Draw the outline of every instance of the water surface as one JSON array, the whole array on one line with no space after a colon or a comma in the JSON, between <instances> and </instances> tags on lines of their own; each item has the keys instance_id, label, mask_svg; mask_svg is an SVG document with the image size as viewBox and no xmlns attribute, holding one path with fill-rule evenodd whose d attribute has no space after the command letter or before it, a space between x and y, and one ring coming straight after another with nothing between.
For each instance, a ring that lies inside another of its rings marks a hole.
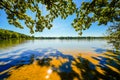
<instances>
[{"instance_id":1,"label":"water surface","mask_svg":"<svg viewBox=\"0 0 120 80\"><path fill-rule=\"evenodd\" d=\"M22 48L27 49L31 49L33 50L39 48L51 48L56 49L65 53L69 52L68 53L68 54L72 52L77 52L75 53L81 52L79 53L84 52L84 53L86 52L97 53L101 53L109 49L110 50L112 49L112 45L111 47L107 42L107 40L103 39L92 39L86 40L88 39L70 39L72 40L68 39L70 40L62 39L64 40L58 39L42 39L40 40L25 40L27 41L23 40L13 40L1 41L0 44L1 45L0 48L1 50L0 51L5 51L7 50L8 52L8 49L13 50L11 51L16 50Z\"/></svg>"},{"instance_id":2,"label":"water surface","mask_svg":"<svg viewBox=\"0 0 120 80\"><path fill-rule=\"evenodd\" d=\"M115 80L119 79L120 75L120 58L119 53L114 52L114 47L110 44L107 43L107 40L103 39L88 39L90 40L82 39L72 39L68 40L62 39L64 40L56 39L43 39L39 40L8 40L0 41L0 79L2 80L6 79L11 80L27 80L25 79L32 80L80 80L93 80L106 79L106 80L110 79Z\"/></svg>"}]
</instances>

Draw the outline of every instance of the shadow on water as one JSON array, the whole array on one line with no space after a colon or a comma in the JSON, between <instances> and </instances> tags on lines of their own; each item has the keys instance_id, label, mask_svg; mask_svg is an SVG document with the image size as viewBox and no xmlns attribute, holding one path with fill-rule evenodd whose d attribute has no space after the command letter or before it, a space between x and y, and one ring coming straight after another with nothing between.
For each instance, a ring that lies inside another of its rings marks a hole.
<instances>
[{"instance_id":1,"label":"shadow on water","mask_svg":"<svg viewBox=\"0 0 120 80\"><path fill-rule=\"evenodd\" d=\"M107 51L106 49L98 48L94 47L92 48L96 50L93 50L97 53L103 53Z\"/></svg>"},{"instance_id":2,"label":"shadow on water","mask_svg":"<svg viewBox=\"0 0 120 80\"><path fill-rule=\"evenodd\" d=\"M82 79L80 80L119 80L120 76L120 55L110 55L104 54L106 55L95 57L91 57L99 62L98 63L96 66L94 63L95 62L91 62L87 59L80 57L79 57L78 61L79 59L79 61L80 62L76 61L76 65L74 65L78 67L81 72ZM112 54L114 54L113 52Z\"/></svg>"},{"instance_id":3,"label":"shadow on water","mask_svg":"<svg viewBox=\"0 0 120 80\"><path fill-rule=\"evenodd\" d=\"M49 68L47 70L50 68L51 68L51 70L47 72L50 74L51 72L51 74L55 73L60 77L59 80L101 80L119 80L120 76L120 53L118 52L110 52L103 54L105 55L97 56L92 56L91 58L99 62L97 63L99 64L94 64L94 60L93 62L88 59L81 57L83 56L79 56L73 57L72 55L64 54L61 52L55 49L49 48L45 48L47 49L41 49L29 50L25 50L23 49L14 51L9 53L11 55L1 54L0 55L2 55L0 58L0 80L2 80L6 78L9 80L13 80L11 79L10 79L13 75L14 74L18 75L14 72L14 71L21 70L26 66L28 66L28 67L34 64L37 62L41 69L45 67ZM31 69L35 70L36 69L32 67ZM56 79L52 79L52 77L51 76L50 79L54 80ZM13 70L13 72L14 73L10 72ZM32 74L35 75L39 75L37 74ZM48 75L47 78L49 78L49 77ZM29 77L31 76L29 75L28 75ZM97 69L99 68L100 70ZM14 77L17 79L15 76ZM41 76L36 76L39 77ZM39 79L34 79L37 80ZM42 72L41 74L43 74ZM24 76L26 77L28 76ZM26 79L28 78L24 78Z\"/></svg>"},{"instance_id":4,"label":"shadow on water","mask_svg":"<svg viewBox=\"0 0 120 80\"><path fill-rule=\"evenodd\" d=\"M24 65L29 65L33 63L33 61L37 60L40 66L51 66L56 70L58 71L59 69L60 73L59 73L62 77L61 73L67 72L68 73L72 71L70 70L72 70L70 65L72 64L72 60L74 60L73 56L69 55L66 55L60 52L55 49L48 48L46 49L27 50L23 50L22 49L20 50L13 51L8 53L11 54L6 56L5 57L6 53L0 54L1 55L0 62L0 72L4 72L6 70L7 70L12 67L17 66L15 67L16 69L23 66ZM50 62L54 56L58 61L60 57L61 58L68 59L68 61L63 64L58 68L55 68L54 65L51 65ZM10 75L6 73L6 72L4 74L0 74L0 79L4 79L6 77ZM18 53L18 55L16 54L15 56L15 53Z\"/></svg>"},{"instance_id":5,"label":"shadow on water","mask_svg":"<svg viewBox=\"0 0 120 80\"><path fill-rule=\"evenodd\" d=\"M86 59L81 57L78 57L78 61L75 61L75 64L74 64L78 69L81 74L79 75L81 75L80 80L99 80L101 76L102 78L103 75L96 70L96 67L93 63Z\"/></svg>"},{"instance_id":6,"label":"shadow on water","mask_svg":"<svg viewBox=\"0 0 120 80\"><path fill-rule=\"evenodd\" d=\"M104 54L104 56L93 57L94 59L99 61L99 65L96 66L99 66L104 72L104 76L105 74L104 78L107 80L109 79L110 80L119 80L120 76L120 52L118 52L114 53L116 52L112 53L108 54L109 53Z\"/></svg>"}]
</instances>

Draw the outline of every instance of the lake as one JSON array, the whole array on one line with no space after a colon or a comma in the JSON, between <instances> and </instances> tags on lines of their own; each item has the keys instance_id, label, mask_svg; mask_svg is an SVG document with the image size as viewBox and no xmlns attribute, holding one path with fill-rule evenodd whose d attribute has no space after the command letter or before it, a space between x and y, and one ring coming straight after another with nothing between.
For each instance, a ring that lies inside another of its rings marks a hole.
<instances>
[{"instance_id":1,"label":"lake","mask_svg":"<svg viewBox=\"0 0 120 80\"><path fill-rule=\"evenodd\" d=\"M107 40L103 39L38 39L36 40L1 40L0 43L0 80L5 80L3 79L12 80L27 80L25 79L32 80L94 80L104 80L102 79L110 80L108 79L114 80L118 80L120 77L120 57L119 52L115 52L114 50L114 46L113 45L108 43Z\"/></svg>"},{"instance_id":2,"label":"lake","mask_svg":"<svg viewBox=\"0 0 120 80\"><path fill-rule=\"evenodd\" d=\"M105 39L87 39L89 40L85 39L70 39L72 40L68 39L69 40L65 39L61 40L62 39L43 39L39 40L11 40L1 41L0 44L1 45L0 48L1 50L0 51L4 51L3 52L7 50L8 51L10 50L11 51L19 49L30 49L32 50L41 48L45 49L43 48L49 48L56 49L62 52L67 53L68 53L68 54L72 52L73 53L82 53L80 52L87 53L101 53L109 49L111 50L112 48L113 47L109 45Z\"/></svg>"}]
</instances>

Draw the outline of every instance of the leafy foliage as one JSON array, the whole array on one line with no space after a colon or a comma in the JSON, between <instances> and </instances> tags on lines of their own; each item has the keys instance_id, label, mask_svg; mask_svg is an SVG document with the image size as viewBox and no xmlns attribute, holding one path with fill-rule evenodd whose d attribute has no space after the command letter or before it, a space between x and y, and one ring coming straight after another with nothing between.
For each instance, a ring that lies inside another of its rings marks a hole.
<instances>
[{"instance_id":1,"label":"leafy foliage","mask_svg":"<svg viewBox=\"0 0 120 80\"><path fill-rule=\"evenodd\" d=\"M99 25L104 24L106 25L108 22L120 22L120 0L93 0L90 2L86 2L84 1L81 6L81 7L76 10L76 20L75 18L72 24L76 31L80 31L80 34L82 34L82 30L85 30L89 28L92 23L97 22L98 22Z\"/></svg>"},{"instance_id":2,"label":"leafy foliage","mask_svg":"<svg viewBox=\"0 0 120 80\"><path fill-rule=\"evenodd\" d=\"M108 30L107 31L110 44L111 42L115 48L115 49L120 51L120 23L116 23L112 25L108 28Z\"/></svg>"},{"instance_id":3,"label":"leafy foliage","mask_svg":"<svg viewBox=\"0 0 120 80\"><path fill-rule=\"evenodd\" d=\"M112 25L107 29L109 30L107 30L109 37L115 37L116 39L120 39L120 23L116 23Z\"/></svg>"},{"instance_id":4,"label":"leafy foliage","mask_svg":"<svg viewBox=\"0 0 120 80\"><path fill-rule=\"evenodd\" d=\"M81 5L80 8L76 7L76 2L75 4L74 0L8 0L10 1L5 0L1 0L0 3L0 9L2 9L6 12L8 20L9 23L16 26L16 27L23 28L24 28L22 24L21 23L22 20L30 30L31 33L34 33L34 31L38 32L39 31L43 31L44 28L46 28L50 29L52 26L52 21L59 16L63 19L66 19L68 16L73 14L74 13L76 14L76 18L74 20L72 24L76 31L80 32L81 35L82 33L82 31L88 29L92 23L97 22L98 22L100 26L102 24L106 24L109 22L119 22L120 20L120 0L99 0L83 1L82 4L78 4ZM41 7L40 9L40 5L45 6L46 10L46 15L42 15L43 13ZM34 15L34 18L28 15L27 12L27 11L31 11Z\"/></svg>"},{"instance_id":5,"label":"leafy foliage","mask_svg":"<svg viewBox=\"0 0 120 80\"><path fill-rule=\"evenodd\" d=\"M46 28L50 29L52 26L51 21L52 23L53 19L57 18L59 16L64 19L69 15L74 13L76 5L71 1L73 0L8 0L10 1L5 0L1 0L0 3L0 9L2 9L6 12L8 20L9 23L15 25L15 26L21 28L25 28L20 24L21 20L23 20L26 25L30 30L31 33L34 33L34 29L33 30L34 26L36 30L35 29L36 33L37 31L41 31L45 28ZM39 6L41 5L44 5L45 6L47 11L48 11L48 14L44 16L42 15L42 11ZM34 14L35 18L34 20L31 16L30 17L27 13L28 10L32 11L35 15Z\"/></svg>"}]
</instances>

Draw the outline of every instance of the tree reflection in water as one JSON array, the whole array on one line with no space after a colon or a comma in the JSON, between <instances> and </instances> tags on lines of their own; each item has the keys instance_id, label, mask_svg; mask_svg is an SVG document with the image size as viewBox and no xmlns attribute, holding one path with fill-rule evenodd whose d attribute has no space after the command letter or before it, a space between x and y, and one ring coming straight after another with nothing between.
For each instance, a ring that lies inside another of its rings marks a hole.
<instances>
[{"instance_id":1,"label":"tree reflection in water","mask_svg":"<svg viewBox=\"0 0 120 80\"><path fill-rule=\"evenodd\" d=\"M0 49L6 49L4 48L14 47L22 43L23 44L27 42L27 40L23 39L10 39L8 40L0 40Z\"/></svg>"},{"instance_id":2,"label":"tree reflection in water","mask_svg":"<svg viewBox=\"0 0 120 80\"><path fill-rule=\"evenodd\" d=\"M119 80L120 76L120 57L119 52L107 52L103 54L99 54L98 56L94 56L94 55L91 56L87 55L92 58L81 57L85 54L82 54L79 56L74 57L71 55L64 54L56 49L47 48L45 49L27 50L23 50L19 56L17 55L10 56L6 58L0 58L0 61L5 63L1 65L0 66L0 78L1 80L6 78L8 80L26 80L24 79L33 80L72 80L111 80ZM19 50L15 52L20 54L20 50ZM95 61L98 61L98 63L95 63ZM4 53L3 54L4 56Z\"/></svg>"}]
</instances>

